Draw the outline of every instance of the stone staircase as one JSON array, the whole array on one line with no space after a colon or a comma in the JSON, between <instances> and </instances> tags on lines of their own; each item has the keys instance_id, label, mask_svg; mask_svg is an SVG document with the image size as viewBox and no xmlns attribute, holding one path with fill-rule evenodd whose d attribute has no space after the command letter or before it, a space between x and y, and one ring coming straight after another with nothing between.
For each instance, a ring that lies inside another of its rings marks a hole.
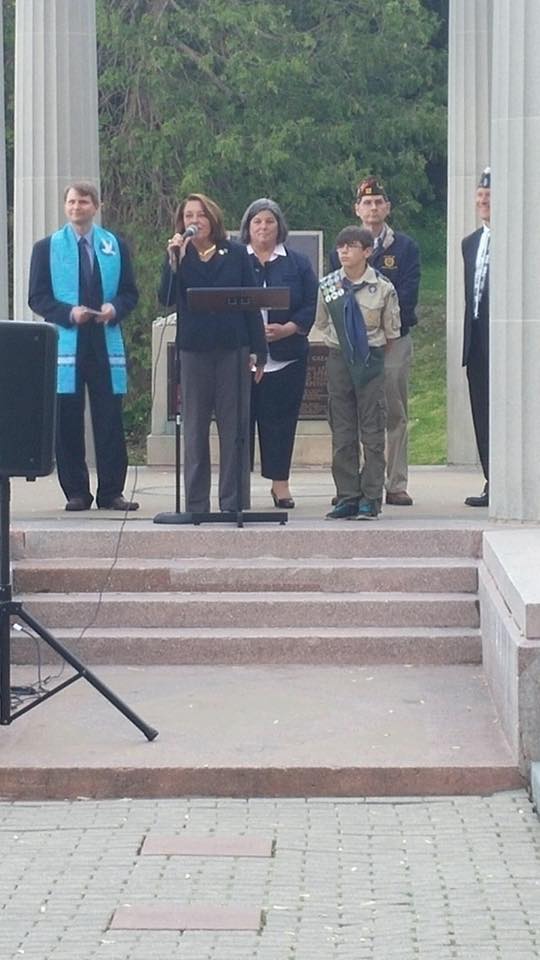
<instances>
[{"instance_id":1,"label":"stone staircase","mask_svg":"<svg viewBox=\"0 0 540 960\"><path fill-rule=\"evenodd\" d=\"M108 532L100 537L82 527L74 536L28 535L13 570L14 590L29 611L84 659L94 664L123 664L358 663L479 663L481 658L478 625L477 576L478 536L468 531L410 530L401 538L371 526L367 531L349 524L344 528L291 530L256 529L199 531L128 530L122 537L119 558L113 563L115 540ZM19 663L31 656L31 646L18 640L15 651Z\"/></svg>"},{"instance_id":2,"label":"stone staircase","mask_svg":"<svg viewBox=\"0 0 540 960\"><path fill-rule=\"evenodd\" d=\"M516 785L520 777L497 723L481 671L477 569L482 532L467 527L421 526L397 529L383 525L300 523L284 528L163 528L136 521L128 524L118 542L118 526L74 525L64 529L32 525L15 537L13 579L16 598L60 640L91 666L160 731L160 738L131 764L130 731L122 729L122 749L117 752L109 732L100 727L93 692L81 683L50 701L49 713L61 715L69 698L69 717L85 738L90 696L94 731L108 757L103 767L96 756L87 766L71 760L65 729L47 766L62 770L60 791L100 795L174 795L178 793L270 794L472 792ZM13 658L26 677L35 658L35 644L25 636L14 635ZM51 779L45 770L26 794L51 793ZM17 766L8 765L10 782L18 793ZM45 722L45 704L30 715ZM31 742L25 766L32 764Z\"/></svg>"}]
</instances>

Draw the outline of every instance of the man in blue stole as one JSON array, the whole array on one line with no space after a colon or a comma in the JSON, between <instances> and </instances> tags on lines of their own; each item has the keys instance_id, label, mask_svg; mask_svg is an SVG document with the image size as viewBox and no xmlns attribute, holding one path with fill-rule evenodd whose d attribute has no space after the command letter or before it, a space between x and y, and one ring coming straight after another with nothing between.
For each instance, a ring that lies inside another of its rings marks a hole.
<instances>
[{"instance_id":1,"label":"man in blue stole","mask_svg":"<svg viewBox=\"0 0 540 960\"><path fill-rule=\"evenodd\" d=\"M137 304L138 298L130 257L126 245L113 234L93 222L99 208L99 196L93 184L80 182L69 185L64 194L66 221L64 227L34 245L31 259L28 302L31 309L47 321L55 324L59 333L58 352L56 457L59 481L67 500L65 509L69 511L88 510L93 501L85 455L84 420L85 388L88 388L96 454L97 480L96 500L98 508L120 510L137 510L138 504L123 497L127 467L127 455L122 416L122 396L127 391L126 362L120 323Z\"/></svg>"}]
</instances>

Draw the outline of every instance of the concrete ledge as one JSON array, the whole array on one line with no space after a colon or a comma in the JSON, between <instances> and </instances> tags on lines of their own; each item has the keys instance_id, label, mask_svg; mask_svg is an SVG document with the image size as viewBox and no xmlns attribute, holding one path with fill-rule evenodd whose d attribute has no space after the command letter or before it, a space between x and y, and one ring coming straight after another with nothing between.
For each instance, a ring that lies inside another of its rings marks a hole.
<instances>
[{"instance_id":1,"label":"concrete ledge","mask_svg":"<svg viewBox=\"0 0 540 960\"><path fill-rule=\"evenodd\" d=\"M523 774L528 774L531 762L540 760L540 641L526 636L523 627L533 622L534 618L528 620L527 610L536 605L530 579L527 575L521 576L517 566L518 555L516 538L524 537L524 547L521 552L521 564L525 567L527 563L526 555L535 538L540 547L540 531L501 531L501 536L486 534L488 559L479 566L479 588L483 658L484 671L500 718L502 727ZM537 581L536 594L540 604L540 581Z\"/></svg>"},{"instance_id":2,"label":"concrete ledge","mask_svg":"<svg viewBox=\"0 0 540 960\"><path fill-rule=\"evenodd\" d=\"M482 529L460 525L459 521L422 524L406 521L395 527L384 522L363 524L349 521L296 521L285 527L254 526L238 529L230 525L209 525L205 527L159 526L148 521L128 518L119 537L119 525L124 522L122 514L117 521L104 519L62 520L56 523L35 521L20 522L11 530L13 559L114 557L118 550L118 558L186 558L193 557L232 558L279 557L283 559L304 557L345 559L361 557L476 558L481 554Z\"/></svg>"},{"instance_id":3,"label":"concrete ledge","mask_svg":"<svg viewBox=\"0 0 540 960\"><path fill-rule=\"evenodd\" d=\"M481 564L479 570L479 590L482 642L482 659L484 670L504 732L515 757L519 756L519 726L518 659L521 636L498 590L495 582L485 565Z\"/></svg>"},{"instance_id":4,"label":"concrete ledge","mask_svg":"<svg viewBox=\"0 0 540 960\"><path fill-rule=\"evenodd\" d=\"M227 627L232 630L239 622L244 627L258 628L301 627L307 624L316 624L320 627L401 627L449 627L474 628L478 626L478 603L473 594L346 593L317 594L309 593L154 593L148 594L124 593L98 594L23 594L19 598L31 615L54 630L58 628L84 627L91 622L94 626L125 628L152 628Z\"/></svg>"},{"instance_id":5,"label":"concrete ledge","mask_svg":"<svg viewBox=\"0 0 540 960\"><path fill-rule=\"evenodd\" d=\"M100 667L99 678L160 733L151 744L87 683L75 683L3 729L0 756L0 796L6 799L56 799L69 797L294 796L399 796L481 794L522 786L522 781L497 719L483 673L475 666L406 667L400 664L383 666L316 667L303 665L227 667L184 666ZM26 684L35 677L34 669L18 667L14 672L14 683Z\"/></svg>"},{"instance_id":6,"label":"concrete ledge","mask_svg":"<svg viewBox=\"0 0 540 960\"><path fill-rule=\"evenodd\" d=\"M306 665L389 664L444 665L481 664L481 632L475 628L393 627L324 628L304 626L296 628L263 628L258 625L252 629L234 626L230 628L88 628L81 637L81 628L55 629L55 637L67 646L72 653L87 663L105 665L144 666L164 664L183 665L302 664ZM22 633L14 633L12 639L12 659L15 664L30 664L35 662L35 642ZM58 662L47 646L42 652L42 663Z\"/></svg>"},{"instance_id":7,"label":"concrete ledge","mask_svg":"<svg viewBox=\"0 0 540 960\"><path fill-rule=\"evenodd\" d=\"M13 584L15 593L53 592L72 593L102 591L111 592L116 591L146 594L159 591L186 592L296 592L355 593L361 591L384 592L477 593L477 562L467 558L418 558L390 557L350 558L346 560L308 557L289 560L263 557L214 559L210 558L119 558L111 571L111 559L79 557L65 561L61 558L28 559L15 561Z\"/></svg>"},{"instance_id":8,"label":"concrete ledge","mask_svg":"<svg viewBox=\"0 0 540 960\"><path fill-rule=\"evenodd\" d=\"M510 762L496 766L489 763L485 765L426 767L396 765L392 767L298 767L186 768L150 768L143 770L137 767L68 768L62 767L44 769L40 768L14 767L0 774L1 799L12 801L43 801L85 798L99 799L136 798L221 797L235 798L258 797L365 797L484 796L503 791L522 789L525 784L516 767Z\"/></svg>"},{"instance_id":9,"label":"concrete ledge","mask_svg":"<svg viewBox=\"0 0 540 960\"><path fill-rule=\"evenodd\" d=\"M298 422L294 447L294 464L296 469L308 466L323 467L328 469L331 462L331 435L327 422L320 420L302 420ZM174 423L169 422L165 433L152 433L147 436L147 462L149 466L172 466L175 462L175 448ZM210 448L211 462L215 467L219 462L219 443L216 426L212 423L210 433ZM258 451L254 463L259 464Z\"/></svg>"},{"instance_id":10,"label":"concrete ledge","mask_svg":"<svg viewBox=\"0 0 540 960\"><path fill-rule=\"evenodd\" d=\"M540 529L510 529L485 532L483 543L483 556L485 564L495 582L521 633L528 639L540 639Z\"/></svg>"}]
</instances>

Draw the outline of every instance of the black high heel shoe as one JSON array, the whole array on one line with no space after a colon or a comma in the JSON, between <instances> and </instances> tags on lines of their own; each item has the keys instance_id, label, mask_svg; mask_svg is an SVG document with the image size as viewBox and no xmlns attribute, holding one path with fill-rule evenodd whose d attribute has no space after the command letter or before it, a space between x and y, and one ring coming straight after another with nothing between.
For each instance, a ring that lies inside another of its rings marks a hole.
<instances>
[{"instance_id":1,"label":"black high heel shoe","mask_svg":"<svg viewBox=\"0 0 540 960\"><path fill-rule=\"evenodd\" d=\"M274 505L277 508L286 510L295 508L295 503L294 499L290 497L279 499L272 488L270 492L273 499Z\"/></svg>"}]
</instances>

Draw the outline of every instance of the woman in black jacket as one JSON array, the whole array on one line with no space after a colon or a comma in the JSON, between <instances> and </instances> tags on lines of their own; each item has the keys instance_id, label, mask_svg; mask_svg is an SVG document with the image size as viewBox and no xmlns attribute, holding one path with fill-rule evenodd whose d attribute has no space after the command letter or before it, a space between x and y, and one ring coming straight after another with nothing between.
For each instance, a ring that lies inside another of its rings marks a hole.
<instances>
[{"instance_id":1,"label":"woman in black jacket","mask_svg":"<svg viewBox=\"0 0 540 960\"><path fill-rule=\"evenodd\" d=\"M199 287L252 287L256 285L249 257L241 244L227 239L221 210L215 202L202 194L192 193L179 205L175 220L175 234L168 242L159 293L160 301L166 306L176 305L180 321L176 332L180 353L184 435L184 478L187 512L202 513L210 511L211 473L209 435L211 417L215 413L220 447L219 506L225 512L237 510L237 452L242 449L242 509L249 508L249 441L250 369L255 369L254 379L258 381L262 378L267 352L262 317L258 310L194 313L188 306L187 290ZM241 354L243 377L240 391L241 437L237 437L238 381L238 350Z\"/></svg>"},{"instance_id":2,"label":"woman in black jacket","mask_svg":"<svg viewBox=\"0 0 540 960\"><path fill-rule=\"evenodd\" d=\"M288 287L290 291L290 306L288 310L262 311L269 354L262 380L253 379L251 404L252 434L252 459L253 455L255 423L258 430L262 475L272 480L271 491L275 506L289 510L295 506L289 487L290 469L297 422L305 385L308 354L308 335L315 318L318 288L317 278L307 257L292 250L285 243L288 231L284 216L278 204L267 198L261 198L250 204L243 216L240 228L240 239L246 244L258 286Z\"/></svg>"}]
</instances>

